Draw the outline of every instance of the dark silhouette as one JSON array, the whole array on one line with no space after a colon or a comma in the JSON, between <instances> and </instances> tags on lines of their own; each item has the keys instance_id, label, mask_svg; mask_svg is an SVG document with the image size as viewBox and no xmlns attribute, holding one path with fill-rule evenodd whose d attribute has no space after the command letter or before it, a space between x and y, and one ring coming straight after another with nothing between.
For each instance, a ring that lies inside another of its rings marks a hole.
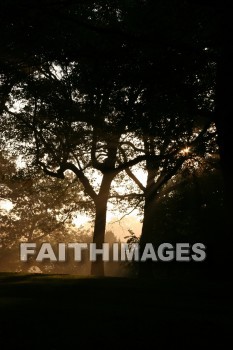
<instances>
[{"instance_id":1,"label":"dark silhouette","mask_svg":"<svg viewBox=\"0 0 233 350\"><path fill-rule=\"evenodd\" d=\"M227 223L232 206L231 185L229 167L231 156L230 136L226 118L230 112L230 95L231 87L226 78L230 81L232 48L229 42L230 24L228 8L218 4L212 7L209 3L205 4L186 2L176 2L176 12L172 1L165 1L163 5L159 2L141 1L128 5L123 1L106 5L101 1L92 6L86 6L81 2L61 1L56 7L53 1L32 4L28 1L18 2L11 1L1 4L3 34L1 38L2 51L0 68L2 73L1 82L1 106L3 125L12 130L10 136L3 127L4 138L15 136L22 142L26 139L34 144L34 149L30 150L34 157L33 161L42 168L47 175L63 178L66 170L72 170L82 184L86 194L95 202L96 212L94 235L93 240L99 245L103 244L106 220L106 209L112 181L118 173L145 159L151 171L149 182L154 182L154 155L141 155L125 160L119 159L121 136L128 131L145 138L155 131L157 121L166 116L174 121L178 116L183 129L176 136L177 140L190 129L190 124L201 117L207 120L216 122L221 159L226 186L226 201ZM102 174L102 181L97 194L93 188L85 173L86 168L99 170ZM12 96L28 100L28 104L23 113L15 113L10 107ZM100 260L93 268L93 274L103 274L103 264ZM149 229L145 229L149 220L146 213L142 238ZM147 191L145 208L149 207L148 200L154 191ZM216 70L217 72L216 108L214 108ZM79 163L69 157L74 150ZM90 160L81 153L84 148L90 156ZM169 178L169 170L164 176ZM11 12L7 11L12 4Z\"/></svg>"},{"instance_id":2,"label":"dark silhouette","mask_svg":"<svg viewBox=\"0 0 233 350\"><path fill-rule=\"evenodd\" d=\"M25 229L13 230L12 215L21 216L27 225L33 224L46 234L57 225L56 215L46 209L54 209L56 196L52 186L58 179L61 194L72 178L72 192L66 201L65 194L57 203L59 211L82 208L93 213L95 224L92 241L100 246L104 241L116 239L106 232L106 217L108 200L113 198L117 201L130 199L144 215L142 235L138 239L131 231L130 243L140 242L142 248L147 242L202 242L207 245L207 259L202 263L169 264L164 263L140 265L140 275L147 278L90 278L58 275L56 276L0 273L0 347L4 349L28 348L33 347L55 349L94 346L142 347L151 343L159 349L195 346L211 348L211 342L220 347L232 342L232 298L230 290L231 269L233 190L231 171L232 155L232 131L230 127L233 71L232 16L232 5L230 1L150 0L95 0L1 0L0 7L0 154L23 158L26 166L12 188L7 184L9 172L16 171L0 156L0 198L12 198L14 191L22 194L21 207L18 193L14 209L8 217L1 217L0 247L8 248L21 238L16 233L25 234ZM92 274L104 277L104 262L100 259L91 266ZM147 173L147 182L144 186L135 170L137 165ZM56 237L66 240L69 232L61 230L50 239L56 245ZM121 193L115 193L113 184L115 180L123 187ZM39 209L31 221L28 215L29 209ZM71 271L78 274L77 265L70 263ZM58 271L44 264L44 272ZM48 180L47 193L39 193ZM34 173L36 183L27 182ZM129 176L137 188L127 183ZM40 212L45 217L46 225L40 219ZM38 195L29 197L34 188ZM72 231L72 237L76 239L76 232Z\"/></svg>"}]
</instances>

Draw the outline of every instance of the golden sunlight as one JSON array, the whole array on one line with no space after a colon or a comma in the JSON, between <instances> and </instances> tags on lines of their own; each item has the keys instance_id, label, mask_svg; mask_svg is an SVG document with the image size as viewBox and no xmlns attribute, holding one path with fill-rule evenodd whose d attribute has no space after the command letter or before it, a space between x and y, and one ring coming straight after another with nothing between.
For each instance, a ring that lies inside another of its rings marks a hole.
<instances>
[{"instance_id":1,"label":"golden sunlight","mask_svg":"<svg viewBox=\"0 0 233 350\"><path fill-rule=\"evenodd\" d=\"M181 154L185 156L186 155L190 153L191 149L191 147L187 147L183 148L180 152Z\"/></svg>"},{"instance_id":2,"label":"golden sunlight","mask_svg":"<svg viewBox=\"0 0 233 350\"><path fill-rule=\"evenodd\" d=\"M7 212L11 210L13 207L13 205L11 201L3 199L4 200L0 200L0 211L1 209L6 211L7 211Z\"/></svg>"}]
</instances>

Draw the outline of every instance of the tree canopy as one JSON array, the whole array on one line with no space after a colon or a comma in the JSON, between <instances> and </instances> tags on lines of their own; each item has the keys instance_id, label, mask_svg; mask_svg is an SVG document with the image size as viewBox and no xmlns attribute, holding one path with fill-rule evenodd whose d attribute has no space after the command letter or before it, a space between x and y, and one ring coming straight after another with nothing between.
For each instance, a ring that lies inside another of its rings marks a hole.
<instances>
[{"instance_id":1,"label":"tree canopy","mask_svg":"<svg viewBox=\"0 0 233 350\"><path fill-rule=\"evenodd\" d=\"M94 202L95 214L94 242L99 246L104 242L107 206L113 181L124 171L138 186L145 196L145 224L147 210L161 186L165 185L177 173L188 158L216 152L216 136L212 131L216 120L215 97L216 68L223 49L220 42L222 17L218 12L219 7L187 1L115 1L49 1L35 2L13 1L1 3L3 34L1 38L2 53L0 62L1 80L1 131L3 144L13 140L15 152L23 155L28 164L41 168L45 174L62 179L66 177L67 172L73 172L84 190L84 194ZM132 166L144 163L148 174L146 187L142 186L131 170ZM103 274L103 262L98 261L93 268L93 274ZM222 154L223 145L221 127L216 122L219 136L217 140ZM101 177L97 187L94 180L98 173ZM149 225L145 232L151 231ZM8 13L10 4L13 9Z\"/></svg>"}]
</instances>

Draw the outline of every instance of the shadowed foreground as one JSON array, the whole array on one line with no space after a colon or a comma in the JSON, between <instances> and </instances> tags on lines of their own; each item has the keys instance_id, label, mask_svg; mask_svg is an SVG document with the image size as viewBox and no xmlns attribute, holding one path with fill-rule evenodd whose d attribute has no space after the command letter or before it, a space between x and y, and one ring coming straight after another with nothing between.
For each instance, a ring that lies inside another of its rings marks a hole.
<instances>
[{"instance_id":1,"label":"shadowed foreground","mask_svg":"<svg viewBox=\"0 0 233 350\"><path fill-rule=\"evenodd\" d=\"M138 345L146 348L150 346L150 339L155 348L164 349L169 345L173 344L179 347L188 347L195 344L201 348L213 342L221 347L230 337L232 326L232 314L230 289L228 285L204 280L194 281L164 280L144 281L135 279L111 278L86 278L64 275L34 275L8 274L0 274L0 328L1 350L18 348L23 349L64 349L82 348L89 344L99 348L111 348L117 345L124 349L126 345L133 346Z\"/></svg>"}]
</instances>

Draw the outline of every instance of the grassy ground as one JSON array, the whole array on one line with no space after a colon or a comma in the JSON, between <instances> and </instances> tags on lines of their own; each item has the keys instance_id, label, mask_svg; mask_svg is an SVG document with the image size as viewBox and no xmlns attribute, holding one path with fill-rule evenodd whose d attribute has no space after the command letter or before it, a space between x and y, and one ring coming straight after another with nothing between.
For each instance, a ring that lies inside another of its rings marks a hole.
<instances>
[{"instance_id":1,"label":"grassy ground","mask_svg":"<svg viewBox=\"0 0 233 350\"><path fill-rule=\"evenodd\" d=\"M227 339L231 338L232 326L232 315L230 286L226 283L218 283L213 281L199 280L180 281L163 279L150 281L122 278L93 278L64 275L30 275L1 273L0 278L0 349L48 349L52 350L61 349L78 349L90 345L100 348L110 348L117 346L123 349L139 346L144 348L152 347L160 349L167 349L169 345L173 344L175 348L187 348L195 344L200 348L213 342L222 348Z\"/></svg>"}]
</instances>

